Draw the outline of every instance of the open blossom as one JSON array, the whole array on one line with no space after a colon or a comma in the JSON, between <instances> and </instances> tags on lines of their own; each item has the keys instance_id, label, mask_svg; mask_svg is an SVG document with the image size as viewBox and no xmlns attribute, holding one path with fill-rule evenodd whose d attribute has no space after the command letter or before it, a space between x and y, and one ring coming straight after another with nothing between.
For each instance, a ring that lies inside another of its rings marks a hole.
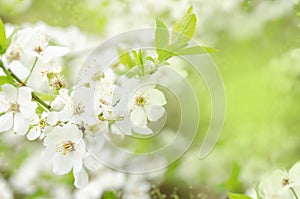
<instances>
[{"instance_id":1,"label":"open blossom","mask_svg":"<svg viewBox=\"0 0 300 199\"><path fill-rule=\"evenodd\" d=\"M63 175L69 173L73 169L75 180L75 185L78 187L82 186L87 183L87 179L88 177L86 172L83 166L83 160L85 153L85 144L82 137L82 133L75 124L67 123L66 125L60 126L56 126L50 129L51 130L47 130L46 136L44 140L44 144L46 147L45 151L45 155L52 161L53 167L53 172L58 175Z\"/></svg>"},{"instance_id":2,"label":"open blossom","mask_svg":"<svg viewBox=\"0 0 300 199\"><path fill-rule=\"evenodd\" d=\"M297 162L289 171L283 170L277 170L273 172L261 180L260 184L259 185L259 189L261 197L265 199L283 199L281 198L289 199L293 199L295 198L294 194L292 190L296 193L295 194L299 195L300 191L300 182L299 178L300 174L300 162Z\"/></svg>"},{"instance_id":3,"label":"open blossom","mask_svg":"<svg viewBox=\"0 0 300 199\"><path fill-rule=\"evenodd\" d=\"M15 88L14 86L5 83L2 87L2 91L0 94L0 113L2 114L0 117L0 132L8 131L13 128L13 131L19 135L23 135L27 133L32 119L34 118L37 105L36 103L32 101L31 89L26 87Z\"/></svg>"},{"instance_id":4,"label":"open blossom","mask_svg":"<svg viewBox=\"0 0 300 199\"><path fill-rule=\"evenodd\" d=\"M122 81L121 90L122 94L119 95L123 97L121 97L120 102L116 109L121 110L127 107L127 115L124 115L124 119L118 123L121 129L126 132L132 131L142 134L149 134L153 133L151 129L147 126L149 121L156 121L161 118L165 114L165 110L163 106L167 103L164 94L159 90L154 87L157 86L153 83L147 83L146 81L144 85L136 79L126 79ZM123 88L126 91L122 91Z\"/></svg>"},{"instance_id":5,"label":"open blossom","mask_svg":"<svg viewBox=\"0 0 300 199\"><path fill-rule=\"evenodd\" d=\"M49 46L49 37L44 33L36 29L29 28L19 31L13 36L12 41L9 47L4 55L4 62L7 67L22 80L26 79L30 73L30 70L36 58L42 63L48 63L54 59L55 57L59 57L65 55L68 51L68 49L64 47L54 46Z\"/></svg>"}]
</instances>

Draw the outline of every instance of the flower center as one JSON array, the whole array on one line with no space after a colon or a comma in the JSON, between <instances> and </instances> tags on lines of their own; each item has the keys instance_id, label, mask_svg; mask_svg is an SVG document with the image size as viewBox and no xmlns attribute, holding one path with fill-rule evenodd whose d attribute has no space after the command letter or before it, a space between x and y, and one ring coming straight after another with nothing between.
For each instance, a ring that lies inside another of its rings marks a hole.
<instances>
[{"instance_id":1,"label":"flower center","mask_svg":"<svg viewBox=\"0 0 300 199\"><path fill-rule=\"evenodd\" d=\"M40 119L39 124L41 128L44 128L45 127L47 123L46 124L46 119Z\"/></svg>"},{"instance_id":2,"label":"flower center","mask_svg":"<svg viewBox=\"0 0 300 199\"><path fill-rule=\"evenodd\" d=\"M146 102L145 98L142 96L138 96L136 99L136 104L139 106L144 106Z\"/></svg>"},{"instance_id":3,"label":"flower center","mask_svg":"<svg viewBox=\"0 0 300 199\"><path fill-rule=\"evenodd\" d=\"M20 110L19 111L20 106L16 103L11 103L10 106L9 110L13 112L19 112Z\"/></svg>"},{"instance_id":4,"label":"flower center","mask_svg":"<svg viewBox=\"0 0 300 199\"><path fill-rule=\"evenodd\" d=\"M8 59L11 61L15 60L19 60L20 58L20 54L19 50L12 50L8 52L7 55Z\"/></svg>"},{"instance_id":5,"label":"flower center","mask_svg":"<svg viewBox=\"0 0 300 199\"><path fill-rule=\"evenodd\" d=\"M38 46L33 50L36 51L39 55L43 50L41 46Z\"/></svg>"},{"instance_id":6,"label":"flower center","mask_svg":"<svg viewBox=\"0 0 300 199\"><path fill-rule=\"evenodd\" d=\"M74 143L70 141L66 141L68 142L64 142L59 145L57 145L56 150L56 152L63 153L61 154L66 155L71 152L75 151L75 143Z\"/></svg>"},{"instance_id":7,"label":"flower center","mask_svg":"<svg viewBox=\"0 0 300 199\"><path fill-rule=\"evenodd\" d=\"M290 183L289 179L285 178L282 180L282 186L286 186L290 184Z\"/></svg>"}]
</instances>

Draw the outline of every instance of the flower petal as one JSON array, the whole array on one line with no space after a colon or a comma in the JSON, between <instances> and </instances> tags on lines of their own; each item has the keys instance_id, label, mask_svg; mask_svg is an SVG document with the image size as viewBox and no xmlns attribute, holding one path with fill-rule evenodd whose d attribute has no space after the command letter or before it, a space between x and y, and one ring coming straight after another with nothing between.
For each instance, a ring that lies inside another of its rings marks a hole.
<instances>
[{"instance_id":1,"label":"flower petal","mask_svg":"<svg viewBox=\"0 0 300 199\"><path fill-rule=\"evenodd\" d=\"M31 120L33 119L34 116L35 118L35 113L37 106L38 105L34 102L30 102L25 104L20 105L20 112L24 118Z\"/></svg>"},{"instance_id":2,"label":"flower petal","mask_svg":"<svg viewBox=\"0 0 300 199\"><path fill-rule=\"evenodd\" d=\"M153 134L153 132L149 127L145 125L145 126L142 127L136 126L133 127L133 130L137 133L145 135Z\"/></svg>"},{"instance_id":3,"label":"flower petal","mask_svg":"<svg viewBox=\"0 0 300 199\"><path fill-rule=\"evenodd\" d=\"M53 126L57 124L58 120L58 113L56 112L49 112L47 118L47 123Z\"/></svg>"},{"instance_id":4,"label":"flower petal","mask_svg":"<svg viewBox=\"0 0 300 199\"><path fill-rule=\"evenodd\" d=\"M81 188L85 187L88 183L88 176L85 169L83 167L80 171L75 173L76 172L73 172L74 178L75 179L74 184L77 188Z\"/></svg>"},{"instance_id":5,"label":"flower petal","mask_svg":"<svg viewBox=\"0 0 300 199\"><path fill-rule=\"evenodd\" d=\"M21 114L22 113L15 113L14 118L14 132L15 132L19 135L25 135L27 132L29 128L30 122L30 120L26 120Z\"/></svg>"},{"instance_id":6,"label":"flower petal","mask_svg":"<svg viewBox=\"0 0 300 199\"><path fill-rule=\"evenodd\" d=\"M46 63L47 62L52 61L50 60L54 58L53 57L63 56L64 55L68 53L69 51L69 49L64 47L54 46L50 46L48 47L43 51L42 60L42 61Z\"/></svg>"},{"instance_id":7,"label":"flower petal","mask_svg":"<svg viewBox=\"0 0 300 199\"><path fill-rule=\"evenodd\" d=\"M13 113L11 112L9 112L1 116L0 117L0 132L3 132L8 130L12 128L13 124Z\"/></svg>"},{"instance_id":8,"label":"flower petal","mask_svg":"<svg viewBox=\"0 0 300 199\"><path fill-rule=\"evenodd\" d=\"M13 86L9 84L5 84L2 86L2 90L10 101L15 102L17 98L17 88L16 88Z\"/></svg>"},{"instance_id":9,"label":"flower petal","mask_svg":"<svg viewBox=\"0 0 300 199\"><path fill-rule=\"evenodd\" d=\"M143 109L139 107L136 107L131 113L130 118L133 124L137 126L145 126L147 124L147 120L146 115Z\"/></svg>"},{"instance_id":10,"label":"flower petal","mask_svg":"<svg viewBox=\"0 0 300 199\"><path fill-rule=\"evenodd\" d=\"M41 131L40 128L36 127L33 127L29 132L27 135L27 139L30 140L35 140L41 135Z\"/></svg>"},{"instance_id":11,"label":"flower petal","mask_svg":"<svg viewBox=\"0 0 300 199\"><path fill-rule=\"evenodd\" d=\"M152 107L149 112L148 114L147 112L147 116L150 121L156 121L161 118L164 114L165 113L165 109L161 106L152 106Z\"/></svg>"},{"instance_id":12,"label":"flower petal","mask_svg":"<svg viewBox=\"0 0 300 199\"><path fill-rule=\"evenodd\" d=\"M70 155L65 155L58 153L56 153L53 160L53 172L58 175L63 175L69 173L71 170L73 165L73 161Z\"/></svg>"},{"instance_id":13,"label":"flower petal","mask_svg":"<svg viewBox=\"0 0 300 199\"><path fill-rule=\"evenodd\" d=\"M17 102L19 104L24 104L28 103L32 101L32 94L31 96L32 89L31 89L27 87L21 87L18 89L18 93Z\"/></svg>"},{"instance_id":14,"label":"flower petal","mask_svg":"<svg viewBox=\"0 0 300 199\"><path fill-rule=\"evenodd\" d=\"M148 90L145 94L145 96L147 100L147 104L150 106L158 105L161 106L165 105L167 103L165 97L163 93L157 89L152 89Z\"/></svg>"},{"instance_id":15,"label":"flower petal","mask_svg":"<svg viewBox=\"0 0 300 199\"><path fill-rule=\"evenodd\" d=\"M28 69L29 68L26 68L23 64L18 61L15 60L9 64L8 67L15 75L23 81L27 78L30 73Z\"/></svg>"},{"instance_id":16,"label":"flower petal","mask_svg":"<svg viewBox=\"0 0 300 199\"><path fill-rule=\"evenodd\" d=\"M300 178L299 180L300 172L300 162L297 162L297 163L293 165L291 169L289 170L289 174L290 178L296 186L299 186L300 184Z\"/></svg>"},{"instance_id":17,"label":"flower petal","mask_svg":"<svg viewBox=\"0 0 300 199\"><path fill-rule=\"evenodd\" d=\"M7 112L10 107L10 103L7 101L7 97L5 97L3 93L0 93L0 113L5 112Z\"/></svg>"}]
</instances>

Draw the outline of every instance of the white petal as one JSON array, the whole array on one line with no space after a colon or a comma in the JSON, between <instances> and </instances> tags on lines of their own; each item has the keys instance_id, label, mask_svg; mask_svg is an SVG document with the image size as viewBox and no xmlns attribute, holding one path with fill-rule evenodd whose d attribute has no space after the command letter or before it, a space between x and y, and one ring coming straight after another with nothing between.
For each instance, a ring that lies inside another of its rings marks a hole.
<instances>
[{"instance_id":1,"label":"white petal","mask_svg":"<svg viewBox=\"0 0 300 199\"><path fill-rule=\"evenodd\" d=\"M9 112L1 116L0 117L0 132L3 132L8 130L12 128L13 124L13 113L11 112Z\"/></svg>"},{"instance_id":2,"label":"white petal","mask_svg":"<svg viewBox=\"0 0 300 199\"><path fill-rule=\"evenodd\" d=\"M132 133L132 129L131 131L132 127L131 122L129 117L125 117L124 120L118 121L116 123L118 127L119 127L121 131L128 135L131 135ZM113 131L112 133L114 133Z\"/></svg>"},{"instance_id":3,"label":"white petal","mask_svg":"<svg viewBox=\"0 0 300 199\"><path fill-rule=\"evenodd\" d=\"M16 88L13 86L9 84L4 84L2 87L2 91L3 91L10 101L15 102L17 98L17 88Z\"/></svg>"},{"instance_id":4,"label":"white petal","mask_svg":"<svg viewBox=\"0 0 300 199\"><path fill-rule=\"evenodd\" d=\"M19 104L25 104L32 101L32 94L31 96L32 89L31 89L27 87L21 87L18 89L18 93L17 102Z\"/></svg>"},{"instance_id":5,"label":"white petal","mask_svg":"<svg viewBox=\"0 0 300 199\"><path fill-rule=\"evenodd\" d=\"M77 188L81 188L85 187L88 183L88 176L85 169L83 168L78 172L77 173L73 172L73 174L75 179L74 184Z\"/></svg>"},{"instance_id":6,"label":"white petal","mask_svg":"<svg viewBox=\"0 0 300 199\"><path fill-rule=\"evenodd\" d=\"M145 126L147 124L147 120L146 115L143 109L139 107L136 107L131 113L130 118L133 124L137 126Z\"/></svg>"},{"instance_id":7,"label":"white petal","mask_svg":"<svg viewBox=\"0 0 300 199\"><path fill-rule=\"evenodd\" d=\"M58 175L62 175L66 174L71 171L73 165L73 161L70 155L71 154L65 155L58 153L56 153L53 160L53 172Z\"/></svg>"},{"instance_id":8,"label":"white petal","mask_svg":"<svg viewBox=\"0 0 300 199\"><path fill-rule=\"evenodd\" d=\"M298 186L300 185L300 162L297 162L297 163L293 165L291 169L289 171L289 175L292 181Z\"/></svg>"},{"instance_id":9,"label":"white petal","mask_svg":"<svg viewBox=\"0 0 300 199\"><path fill-rule=\"evenodd\" d=\"M69 49L64 47L54 46L50 46L46 48L42 53L43 53L42 57L42 61L44 62L48 62L55 57L62 56L68 53L69 51Z\"/></svg>"},{"instance_id":10,"label":"white petal","mask_svg":"<svg viewBox=\"0 0 300 199\"><path fill-rule=\"evenodd\" d=\"M59 115L59 120L63 122L66 122L72 120L73 112L73 110L63 110L58 113Z\"/></svg>"},{"instance_id":11,"label":"white petal","mask_svg":"<svg viewBox=\"0 0 300 199\"><path fill-rule=\"evenodd\" d=\"M14 116L14 132L15 132L19 135L25 135L27 132L30 124L30 120L26 120L20 113L15 113Z\"/></svg>"},{"instance_id":12,"label":"white petal","mask_svg":"<svg viewBox=\"0 0 300 199\"><path fill-rule=\"evenodd\" d=\"M35 114L36 108L37 108L37 104L34 102L30 102L25 104L20 105L20 111L22 115L24 118L32 120Z\"/></svg>"},{"instance_id":13,"label":"white petal","mask_svg":"<svg viewBox=\"0 0 300 199\"><path fill-rule=\"evenodd\" d=\"M15 61L15 60L9 64L8 67L17 77L23 81L27 78L30 72L29 72L28 68L27 68L22 64L18 61Z\"/></svg>"},{"instance_id":14,"label":"white petal","mask_svg":"<svg viewBox=\"0 0 300 199\"><path fill-rule=\"evenodd\" d=\"M40 128L36 127L33 127L29 132L27 135L27 139L30 140L36 140L39 136L40 138L41 132Z\"/></svg>"},{"instance_id":15,"label":"white petal","mask_svg":"<svg viewBox=\"0 0 300 199\"><path fill-rule=\"evenodd\" d=\"M136 126L133 127L133 130L137 133L145 135L153 134L153 132L150 128L145 125L145 126L142 127Z\"/></svg>"},{"instance_id":16,"label":"white petal","mask_svg":"<svg viewBox=\"0 0 300 199\"><path fill-rule=\"evenodd\" d=\"M7 112L10 107L10 103L7 101L7 97L4 96L4 93L0 93L0 113L5 112Z\"/></svg>"},{"instance_id":17,"label":"white petal","mask_svg":"<svg viewBox=\"0 0 300 199\"><path fill-rule=\"evenodd\" d=\"M147 115L149 120L152 121L156 121L161 118L164 114L165 113L165 109L161 106L152 106L152 107Z\"/></svg>"},{"instance_id":18,"label":"white petal","mask_svg":"<svg viewBox=\"0 0 300 199\"><path fill-rule=\"evenodd\" d=\"M57 124L58 120L58 113L56 112L49 112L47 118L47 123L53 126Z\"/></svg>"},{"instance_id":19,"label":"white petal","mask_svg":"<svg viewBox=\"0 0 300 199\"><path fill-rule=\"evenodd\" d=\"M147 102L148 105L151 106L157 105L162 106L166 104L166 100L164 94L160 91L157 89L152 89L148 90L145 94L145 95Z\"/></svg>"}]
</instances>

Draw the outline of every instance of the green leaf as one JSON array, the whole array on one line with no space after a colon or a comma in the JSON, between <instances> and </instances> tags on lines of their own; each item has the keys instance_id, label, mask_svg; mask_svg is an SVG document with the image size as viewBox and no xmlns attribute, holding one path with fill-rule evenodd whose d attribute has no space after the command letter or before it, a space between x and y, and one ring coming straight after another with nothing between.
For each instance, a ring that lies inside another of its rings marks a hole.
<instances>
[{"instance_id":1,"label":"green leaf","mask_svg":"<svg viewBox=\"0 0 300 199\"><path fill-rule=\"evenodd\" d=\"M145 55L141 49L137 52L134 50L132 50L132 52L136 60L138 66L139 72L138 71L139 76L143 76L144 74L144 64L146 57L145 59Z\"/></svg>"},{"instance_id":2,"label":"green leaf","mask_svg":"<svg viewBox=\"0 0 300 199\"><path fill-rule=\"evenodd\" d=\"M229 193L228 192L228 197L231 199L252 199L252 198L246 195L241 194Z\"/></svg>"},{"instance_id":3,"label":"green leaf","mask_svg":"<svg viewBox=\"0 0 300 199\"><path fill-rule=\"evenodd\" d=\"M1 19L0 17L0 56L2 53L3 55L6 49L5 45L6 43L6 37L5 28L3 23Z\"/></svg>"},{"instance_id":4,"label":"green leaf","mask_svg":"<svg viewBox=\"0 0 300 199\"><path fill-rule=\"evenodd\" d=\"M1 86L7 83L8 84L13 84L14 83L9 77L5 76L0 76L0 86Z\"/></svg>"},{"instance_id":5,"label":"green leaf","mask_svg":"<svg viewBox=\"0 0 300 199\"><path fill-rule=\"evenodd\" d=\"M54 100L56 96L55 95L50 93L48 94L49 93L34 92L41 100L46 101L50 101Z\"/></svg>"},{"instance_id":6,"label":"green leaf","mask_svg":"<svg viewBox=\"0 0 300 199\"><path fill-rule=\"evenodd\" d=\"M175 23L172 28L172 43L179 43L183 45L184 45L190 41L193 36L195 32L196 27L197 19L195 14L191 13L192 9L190 8L189 8L187 13L181 18L177 21Z\"/></svg>"},{"instance_id":7,"label":"green leaf","mask_svg":"<svg viewBox=\"0 0 300 199\"><path fill-rule=\"evenodd\" d=\"M115 193L116 192L109 191L105 191L102 195L101 199L117 199L117 197Z\"/></svg>"},{"instance_id":8,"label":"green leaf","mask_svg":"<svg viewBox=\"0 0 300 199\"><path fill-rule=\"evenodd\" d=\"M157 51L158 55L160 49L163 49L167 47L169 43L169 31L167 27L164 23L163 21L158 18L156 18L156 25L155 40L155 44Z\"/></svg>"},{"instance_id":9,"label":"green leaf","mask_svg":"<svg viewBox=\"0 0 300 199\"><path fill-rule=\"evenodd\" d=\"M125 50L120 49L122 48L118 48L118 50L120 62L122 64L129 69L133 68L136 65L134 61L130 55L130 53L125 51Z\"/></svg>"},{"instance_id":10,"label":"green leaf","mask_svg":"<svg viewBox=\"0 0 300 199\"><path fill-rule=\"evenodd\" d=\"M232 166L232 167L229 178L228 179L222 186L223 186L223 188L229 191L238 192L242 192L243 190L242 184L239 179L240 172L240 168L238 164L234 162Z\"/></svg>"},{"instance_id":11,"label":"green leaf","mask_svg":"<svg viewBox=\"0 0 300 199\"><path fill-rule=\"evenodd\" d=\"M194 47L190 47L182 49L176 52L177 55L187 55L198 54L213 53L218 52L218 50L213 48L202 46L192 46Z\"/></svg>"}]
</instances>

